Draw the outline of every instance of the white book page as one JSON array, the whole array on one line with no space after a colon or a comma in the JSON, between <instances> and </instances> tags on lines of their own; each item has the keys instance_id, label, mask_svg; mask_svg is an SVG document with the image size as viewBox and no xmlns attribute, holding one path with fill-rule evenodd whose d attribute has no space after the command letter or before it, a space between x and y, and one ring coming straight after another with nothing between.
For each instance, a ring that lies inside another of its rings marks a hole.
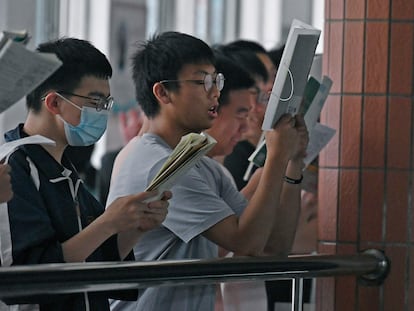
<instances>
[{"instance_id":1,"label":"white book page","mask_svg":"<svg viewBox=\"0 0 414 311\"><path fill-rule=\"evenodd\" d=\"M61 66L61 61L53 54L38 53L28 50L23 44L14 42L9 39L0 52L0 114L34 89Z\"/></svg>"},{"instance_id":2,"label":"white book page","mask_svg":"<svg viewBox=\"0 0 414 311\"><path fill-rule=\"evenodd\" d=\"M325 125L317 123L310 134L308 146L306 151L307 155L304 160L305 167L309 165L318 155L322 149L326 146L333 137L336 132L336 130Z\"/></svg>"},{"instance_id":3,"label":"white book page","mask_svg":"<svg viewBox=\"0 0 414 311\"><path fill-rule=\"evenodd\" d=\"M55 145L54 141L50 139L40 135L32 135L34 136L30 136L16 140L4 143L5 144L0 145L0 161L2 161L6 159L10 154L20 146L22 145L29 144L38 144Z\"/></svg>"}]
</instances>

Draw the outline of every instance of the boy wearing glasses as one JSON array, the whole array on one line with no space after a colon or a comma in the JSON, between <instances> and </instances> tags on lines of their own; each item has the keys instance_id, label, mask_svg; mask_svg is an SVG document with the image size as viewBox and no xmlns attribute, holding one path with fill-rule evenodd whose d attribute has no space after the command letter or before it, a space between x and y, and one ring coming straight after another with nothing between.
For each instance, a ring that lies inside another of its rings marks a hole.
<instances>
[{"instance_id":1,"label":"boy wearing glasses","mask_svg":"<svg viewBox=\"0 0 414 311\"><path fill-rule=\"evenodd\" d=\"M219 163L208 157L204 157L172 187L173 197L170 201L169 213L161 226L147 232L134 249L136 260L193 259L218 258L218 246L242 255L257 255L276 254L285 255L289 252L294 235L299 209L284 208L279 203L284 174L288 161L299 148L300 141L298 132L292 125L292 118L286 115L266 137L270 146L266 163L257 190L249 202L233 185L230 178L224 175ZM183 135L193 132L199 133L211 127L217 116L220 92L227 81L215 68L215 58L211 49L205 42L186 34L174 32L165 32L146 42L133 58L133 76L137 99L148 118L149 129L142 137L132 139L116 158L107 205L119 197L145 189L148 184L161 167ZM156 287L144 289L136 302L115 301L111 303L111 310L214 310L215 285ZM299 169L290 178L299 179L301 173Z\"/></svg>"},{"instance_id":2,"label":"boy wearing glasses","mask_svg":"<svg viewBox=\"0 0 414 311\"><path fill-rule=\"evenodd\" d=\"M8 261L14 265L94 261L106 261L133 260L132 248L144 232L156 227L164 220L171 192L165 192L163 199L149 203L142 202L155 194L133 192L128 196L115 200L106 210L86 189L69 160L63 153L66 145L83 146L95 143L103 134L106 128L108 112L114 102L110 96L109 79L112 74L112 69L106 57L87 41L68 38L42 44L38 48L38 52L53 53L62 61L62 66L52 75L27 96L28 115L26 121L5 134L6 141L10 141L36 134L42 135L55 141L57 145L25 145L14 152L9 159L14 196L8 203L11 242L8 249L10 253L2 252L2 258L9 255ZM25 303L38 304L32 309L49 310L109 310L108 297L121 297L112 293L86 293L39 297L28 297L15 300L8 300L7 303ZM125 299L136 299L136 291L122 296Z\"/></svg>"}]
</instances>

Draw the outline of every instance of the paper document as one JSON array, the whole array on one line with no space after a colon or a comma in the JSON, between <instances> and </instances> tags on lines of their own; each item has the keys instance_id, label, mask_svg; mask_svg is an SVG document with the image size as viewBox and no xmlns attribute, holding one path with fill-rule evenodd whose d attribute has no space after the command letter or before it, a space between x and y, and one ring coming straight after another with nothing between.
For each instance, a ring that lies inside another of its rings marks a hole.
<instances>
[{"instance_id":1,"label":"paper document","mask_svg":"<svg viewBox=\"0 0 414 311\"><path fill-rule=\"evenodd\" d=\"M333 137L337 130L328 127L317 122L309 136L309 142L306 151L307 155L304 159L305 168L317 157L320 152L328 143ZM265 163L267 151L265 141L263 141L258 147L251 155L248 160L253 163L259 167L262 167Z\"/></svg>"},{"instance_id":2,"label":"paper document","mask_svg":"<svg viewBox=\"0 0 414 311\"><path fill-rule=\"evenodd\" d=\"M39 53L28 50L22 43L8 39L0 49L0 113L7 109L33 90L61 66L61 62L55 54Z\"/></svg>"},{"instance_id":3,"label":"paper document","mask_svg":"<svg viewBox=\"0 0 414 311\"><path fill-rule=\"evenodd\" d=\"M310 135L309 140L308 146L306 151L307 155L304 160L305 167L309 165L318 155L322 149L326 146L336 133L336 130L325 125L317 123L314 127Z\"/></svg>"},{"instance_id":4,"label":"paper document","mask_svg":"<svg viewBox=\"0 0 414 311\"><path fill-rule=\"evenodd\" d=\"M157 199L161 196L163 191L171 189L177 178L185 174L193 165L198 159L204 155L216 144L216 140L210 136L204 133L203 134L191 133L182 137L180 141L162 167L145 191L149 191L157 189L160 196L156 198L151 198L151 200Z\"/></svg>"},{"instance_id":5,"label":"paper document","mask_svg":"<svg viewBox=\"0 0 414 311\"><path fill-rule=\"evenodd\" d=\"M319 153L325 145L326 145L335 133L335 131L326 126L317 123L322 109L326 101L333 82L329 77L324 76L321 84L315 78L310 77L305 88L304 95L304 99L301 112L304 113L304 120L310 137L307 151L308 155L305 159L305 167L318 155L314 155L314 153L317 149ZM267 151L265 141L262 141L251 155L248 160L261 168L265 162Z\"/></svg>"},{"instance_id":6,"label":"paper document","mask_svg":"<svg viewBox=\"0 0 414 311\"><path fill-rule=\"evenodd\" d=\"M5 144L0 145L0 161L4 160L20 146L27 144L38 144L55 145L54 141L50 139L40 135L32 135L34 136L30 136L16 140L4 143Z\"/></svg>"}]
</instances>

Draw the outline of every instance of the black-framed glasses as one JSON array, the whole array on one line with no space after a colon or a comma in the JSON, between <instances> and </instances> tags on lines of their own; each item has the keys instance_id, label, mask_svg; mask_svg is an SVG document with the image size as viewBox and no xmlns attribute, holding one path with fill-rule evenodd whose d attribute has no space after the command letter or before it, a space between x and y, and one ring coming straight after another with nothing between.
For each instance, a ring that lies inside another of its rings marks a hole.
<instances>
[{"instance_id":1,"label":"black-framed glasses","mask_svg":"<svg viewBox=\"0 0 414 311\"><path fill-rule=\"evenodd\" d=\"M88 99L93 106L94 104L95 109L98 111L105 110L109 111L112 107L114 103L114 100L112 96L104 97L90 97L77 94L69 92L63 91L58 91L59 94L73 96L85 99Z\"/></svg>"},{"instance_id":2,"label":"black-framed glasses","mask_svg":"<svg viewBox=\"0 0 414 311\"><path fill-rule=\"evenodd\" d=\"M223 89L224 85L225 78L223 74L221 73L217 73L214 78L212 74L206 73L203 80L194 80L190 79L186 80L165 80L159 81L159 83L163 83L178 82L178 83L183 82L190 82L201 85L204 85L206 92L209 92L212 88L214 84L220 92Z\"/></svg>"}]
</instances>

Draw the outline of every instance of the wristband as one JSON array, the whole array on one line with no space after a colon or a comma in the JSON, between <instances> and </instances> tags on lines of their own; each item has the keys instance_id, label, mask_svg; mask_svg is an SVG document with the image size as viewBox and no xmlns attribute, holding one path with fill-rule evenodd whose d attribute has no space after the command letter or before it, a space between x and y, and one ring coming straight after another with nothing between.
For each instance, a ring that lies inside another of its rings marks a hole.
<instances>
[{"instance_id":1,"label":"wristband","mask_svg":"<svg viewBox=\"0 0 414 311\"><path fill-rule=\"evenodd\" d=\"M300 175L302 176L298 179L294 179L287 176L284 176L284 181L290 184L300 184L302 182L303 178L303 174Z\"/></svg>"}]
</instances>

